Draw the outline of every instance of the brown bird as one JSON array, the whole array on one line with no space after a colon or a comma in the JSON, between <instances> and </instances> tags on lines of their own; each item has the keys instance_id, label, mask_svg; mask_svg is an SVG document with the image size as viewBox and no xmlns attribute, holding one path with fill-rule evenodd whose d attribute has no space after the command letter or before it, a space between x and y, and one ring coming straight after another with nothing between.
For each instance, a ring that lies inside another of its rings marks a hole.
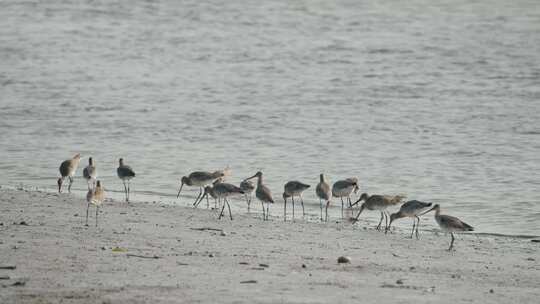
<instances>
[{"instance_id":1,"label":"brown bird","mask_svg":"<svg viewBox=\"0 0 540 304\"><path fill-rule=\"evenodd\" d=\"M319 199L320 203L320 211L321 221L323 221L322 212L323 206L322 201L324 200L326 203L325 217L324 221L328 221L328 208L330 203L331 193L330 187L328 183L325 182L324 174L320 174L320 182L317 184L316 189L316 194Z\"/></svg>"},{"instance_id":2,"label":"brown bird","mask_svg":"<svg viewBox=\"0 0 540 304\"><path fill-rule=\"evenodd\" d=\"M86 222L86 226L88 226L88 216L90 204L92 204L96 206L96 228L98 225L98 214L99 208L102 204L104 200L105 196L105 192L103 187L102 186L100 181L98 180L94 189L89 189L87 193L87 201Z\"/></svg>"},{"instance_id":3,"label":"brown bird","mask_svg":"<svg viewBox=\"0 0 540 304\"><path fill-rule=\"evenodd\" d=\"M274 203L270 189L263 184L263 174L260 170L255 175L251 177L246 179L247 181L256 177L258 178L256 191L255 189L256 196L261 202L262 207L263 211L263 220L268 220L269 216L269 205ZM265 213L264 203L268 204L267 205Z\"/></svg>"},{"instance_id":4,"label":"brown bird","mask_svg":"<svg viewBox=\"0 0 540 304\"><path fill-rule=\"evenodd\" d=\"M442 230L446 232L450 232L451 236L451 242L448 251L452 250L454 241L455 240L454 236L454 232L459 232L474 231L474 228L457 218L452 216L446 215L440 215L440 207L437 203L433 208L421 214L423 215L435 209L435 219L438 224Z\"/></svg>"},{"instance_id":5,"label":"brown bird","mask_svg":"<svg viewBox=\"0 0 540 304\"><path fill-rule=\"evenodd\" d=\"M63 182L65 178L68 178L69 180L68 192L71 193L71 191L70 191L73 181L73 177L77 169L80 162L81 155L78 152L72 159L66 160L62 162L59 168L59 169L61 176L57 181L58 188L58 192L61 193L61 190Z\"/></svg>"},{"instance_id":6,"label":"brown bird","mask_svg":"<svg viewBox=\"0 0 540 304\"><path fill-rule=\"evenodd\" d=\"M380 230L383 218L385 218L385 229L388 224L388 215L386 209L390 206L399 204L404 197L400 195L393 196L381 195L373 195L369 196L367 193L363 193L359 199L353 204L357 205L360 201L364 200L364 202L361 206L360 210L358 214L354 220L354 222L358 221L360 215L364 209L371 210L376 210L380 211L381 215L380 221L376 228L378 230Z\"/></svg>"},{"instance_id":7,"label":"brown bird","mask_svg":"<svg viewBox=\"0 0 540 304\"><path fill-rule=\"evenodd\" d=\"M187 176L183 176L181 179L181 185L177 197L178 198L181 192L184 185L191 186L198 186L200 191L193 205L196 206L200 198L203 194L204 186L211 184L215 181L224 177L225 175L223 171L208 172L204 171L196 171L191 173Z\"/></svg>"},{"instance_id":8,"label":"brown bird","mask_svg":"<svg viewBox=\"0 0 540 304\"><path fill-rule=\"evenodd\" d=\"M252 182L248 180L245 180L240 183L240 188L244 191L244 195L247 203L247 210L249 214L250 212L250 206L252 199L252 193L254 192L255 188L255 187Z\"/></svg>"}]
</instances>

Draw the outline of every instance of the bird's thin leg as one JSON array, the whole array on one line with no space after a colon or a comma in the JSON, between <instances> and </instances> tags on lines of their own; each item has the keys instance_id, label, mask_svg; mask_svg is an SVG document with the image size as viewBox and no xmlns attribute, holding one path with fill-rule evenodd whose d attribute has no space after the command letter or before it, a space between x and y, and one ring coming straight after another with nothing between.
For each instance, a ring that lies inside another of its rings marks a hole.
<instances>
[{"instance_id":1,"label":"bird's thin leg","mask_svg":"<svg viewBox=\"0 0 540 304\"><path fill-rule=\"evenodd\" d=\"M222 207L222 209L218 219L221 219L224 214L225 204L225 202Z\"/></svg>"},{"instance_id":2,"label":"bird's thin leg","mask_svg":"<svg viewBox=\"0 0 540 304\"><path fill-rule=\"evenodd\" d=\"M381 212L381 216L380 221L377 226L376 229L376 230L380 230L381 225L382 223L383 217L383 213L381 210L380 214Z\"/></svg>"},{"instance_id":3,"label":"bird's thin leg","mask_svg":"<svg viewBox=\"0 0 540 304\"><path fill-rule=\"evenodd\" d=\"M385 230L387 229L388 223L388 217L386 213L386 211L383 211L384 216L385 220Z\"/></svg>"},{"instance_id":4,"label":"bird's thin leg","mask_svg":"<svg viewBox=\"0 0 540 304\"><path fill-rule=\"evenodd\" d=\"M417 221L416 230L416 238L419 239L419 229L418 231L420 223L420 219L417 215L416 217Z\"/></svg>"},{"instance_id":5,"label":"bird's thin leg","mask_svg":"<svg viewBox=\"0 0 540 304\"><path fill-rule=\"evenodd\" d=\"M264 203L265 202L261 201L262 211L263 216L263 220L267 219L265 217L265 210Z\"/></svg>"},{"instance_id":6,"label":"bird's thin leg","mask_svg":"<svg viewBox=\"0 0 540 304\"><path fill-rule=\"evenodd\" d=\"M266 214L266 220L269 220L269 207L270 203L267 203Z\"/></svg>"},{"instance_id":7,"label":"bird's thin leg","mask_svg":"<svg viewBox=\"0 0 540 304\"><path fill-rule=\"evenodd\" d=\"M230 205L227 199L225 197L225 201L227 204L230 216L230 219L233 220L231 209Z\"/></svg>"},{"instance_id":8,"label":"bird's thin leg","mask_svg":"<svg viewBox=\"0 0 540 304\"><path fill-rule=\"evenodd\" d=\"M85 226L88 226L88 221L89 211L90 203L89 201L87 205L86 216L86 222Z\"/></svg>"},{"instance_id":9,"label":"bird's thin leg","mask_svg":"<svg viewBox=\"0 0 540 304\"><path fill-rule=\"evenodd\" d=\"M295 218L295 207L294 196L295 195L291 196L292 202L292 219L294 222Z\"/></svg>"},{"instance_id":10,"label":"bird's thin leg","mask_svg":"<svg viewBox=\"0 0 540 304\"><path fill-rule=\"evenodd\" d=\"M207 204L207 209L209 209L209 198L207 194L206 198Z\"/></svg>"},{"instance_id":11,"label":"bird's thin leg","mask_svg":"<svg viewBox=\"0 0 540 304\"><path fill-rule=\"evenodd\" d=\"M248 203L248 213L250 213L250 205L252 201L252 197L250 193Z\"/></svg>"},{"instance_id":12,"label":"bird's thin leg","mask_svg":"<svg viewBox=\"0 0 540 304\"><path fill-rule=\"evenodd\" d=\"M287 204L287 200L285 197L284 202L284 220L286 223L286 217L287 213L286 210Z\"/></svg>"},{"instance_id":13,"label":"bird's thin leg","mask_svg":"<svg viewBox=\"0 0 540 304\"><path fill-rule=\"evenodd\" d=\"M194 207L195 205L195 208L198 204L199 198L201 197L202 193L202 187L200 187L199 190L200 190L198 195L196 199L193 204Z\"/></svg>"},{"instance_id":14,"label":"bird's thin leg","mask_svg":"<svg viewBox=\"0 0 540 304\"><path fill-rule=\"evenodd\" d=\"M71 188L73 181L73 177L69 176L69 181L68 192L71 193Z\"/></svg>"},{"instance_id":15,"label":"bird's thin leg","mask_svg":"<svg viewBox=\"0 0 540 304\"><path fill-rule=\"evenodd\" d=\"M97 228L98 224L98 216L99 206L96 205L96 223L95 225Z\"/></svg>"},{"instance_id":16,"label":"bird's thin leg","mask_svg":"<svg viewBox=\"0 0 540 304\"><path fill-rule=\"evenodd\" d=\"M130 196L130 181L128 178L127 185L127 202L129 202Z\"/></svg>"},{"instance_id":17,"label":"bird's thin leg","mask_svg":"<svg viewBox=\"0 0 540 304\"><path fill-rule=\"evenodd\" d=\"M323 213L322 209L323 210L322 202L321 198L319 198L320 206L320 220L323 221L323 214L321 213Z\"/></svg>"},{"instance_id":18,"label":"bird's thin leg","mask_svg":"<svg viewBox=\"0 0 540 304\"><path fill-rule=\"evenodd\" d=\"M347 199L349 204L349 208L352 208L352 202L350 198L350 196L348 196Z\"/></svg>"},{"instance_id":19,"label":"bird's thin leg","mask_svg":"<svg viewBox=\"0 0 540 304\"><path fill-rule=\"evenodd\" d=\"M413 218L413 226L410 238L412 239L413 238L414 230L415 232L416 219Z\"/></svg>"},{"instance_id":20,"label":"bird's thin leg","mask_svg":"<svg viewBox=\"0 0 540 304\"><path fill-rule=\"evenodd\" d=\"M341 214L343 220L344 217L344 204L343 197L339 197L341 198Z\"/></svg>"},{"instance_id":21,"label":"bird's thin leg","mask_svg":"<svg viewBox=\"0 0 540 304\"><path fill-rule=\"evenodd\" d=\"M123 182L125 192L125 196L126 202L128 202L127 189L126 181L124 179Z\"/></svg>"},{"instance_id":22,"label":"bird's thin leg","mask_svg":"<svg viewBox=\"0 0 540 304\"><path fill-rule=\"evenodd\" d=\"M448 251L452 250L454 241L454 236L453 232L449 233L451 234L451 243L449 249L448 247Z\"/></svg>"},{"instance_id":23,"label":"bird's thin leg","mask_svg":"<svg viewBox=\"0 0 540 304\"><path fill-rule=\"evenodd\" d=\"M250 202L248 198L248 195L246 194L244 194L246 201L247 205L248 213L250 213Z\"/></svg>"},{"instance_id":24,"label":"bird's thin leg","mask_svg":"<svg viewBox=\"0 0 540 304\"><path fill-rule=\"evenodd\" d=\"M328 222L328 209L330 202L329 200L326 205L325 212L325 222Z\"/></svg>"},{"instance_id":25,"label":"bird's thin leg","mask_svg":"<svg viewBox=\"0 0 540 304\"><path fill-rule=\"evenodd\" d=\"M302 204L303 217L305 217L305 212L303 198L300 194L301 206Z\"/></svg>"}]
</instances>

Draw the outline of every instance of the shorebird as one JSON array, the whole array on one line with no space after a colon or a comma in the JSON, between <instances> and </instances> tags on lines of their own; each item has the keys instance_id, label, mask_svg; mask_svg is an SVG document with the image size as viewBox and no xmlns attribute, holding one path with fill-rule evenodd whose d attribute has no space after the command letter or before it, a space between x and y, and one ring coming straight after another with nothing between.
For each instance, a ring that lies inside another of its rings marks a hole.
<instances>
[{"instance_id":1,"label":"shorebird","mask_svg":"<svg viewBox=\"0 0 540 304\"><path fill-rule=\"evenodd\" d=\"M126 202L129 202L130 188L130 180L135 177L135 173L130 166L125 165L122 157L119 160L119 166L117 169L117 174L119 178L123 181L125 192L126 198ZM127 184L126 186L126 182L127 180Z\"/></svg>"},{"instance_id":2,"label":"shorebird","mask_svg":"<svg viewBox=\"0 0 540 304\"><path fill-rule=\"evenodd\" d=\"M328 221L328 207L330 203L330 201L331 193L329 184L325 182L324 174L320 174L320 181L317 185L316 188L316 194L319 199L320 203L320 211L321 221L323 221L322 212L323 207L322 203L323 199L326 203L325 216L325 221Z\"/></svg>"},{"instance_id":3,"label":"shorebird","mask_svg":"<svg viewBox=\"0 0 540 304\"><path fill-rule=\"evenodd\" d=\"M76 153L73 158L68 160L63 161L60 166L59 169L61 176L57 181L58 188L58 192L61 193L61 190L63 182L65 178L68 178L69 180L68 192L71 193L71 191L70 191L73 181L73 177L77 169L80 162L80 157L81 157L79 153Z\"/></svg>"},{"instance_id":4,"label":"shorebird","mask_svg":"<svg viewBox=\"0 0 540 304\"><path fill-rule=\"evenodd\" d=\"M247 204L247 208L249 214L250 211L250 206L252 198L252 194L255 189L255 187L252 182L248 180L245 180L240 183L240 188L243 192L244 190L244 194Z\"/></svg>"},{"instance_id":5,"label":"shorebird","mask_svg":"<svg viewBox=\"0 0 540 304\"><path fill-rule=\"evenodd\" d=\"M415 231L415 225L416 227L416 238L419 239L419 232L418 232L420 221L419 215L428 208L432 206L432 203L427 203L416 200L412 200L405 203L401 206L399 211L390 215L390 221L385 231L386 234L389 230L391 225L394 220L405 217L409 217L413 218L413 226L411 236L412 239Z\"/></svg>"},{"instance_id":6,"label":"shorebird","mask_svg":"<svg viewBox=\"0 0 540 304\"><path fill-rule=\"evenodd\" d=\"M234 185L227 183L216 183L218 184L214 185L213 190L216 196L223 199L223 205L219 218L220 220L224 213L225 205L227 205L229 212L231 221L232 220L233 220L232 214L229 202L228 203L227 197L237 194L244 194L244 191L242 190L238 187Z\"/></svg>"},{"instance_id":7,"label":"shorebird","mask_svg":"<svg viewBox=\"0 0 540 304\"><path fill-rule=\"evenodd\" d=\"M91 157L90 156L88 160L89 164L83 170L83 177L87 180L88 188L89 190L95 187L95 183L97 178L97 169L95 165L94 166L93 158Z\"/></svg>"},{"instance_id":8,"label":"shorebird","mask_svg":"<svg viewBox=\"0 0 540 304\"><path fill-rule=\"evenodd\" d=\"M206 197L207 201L207 208L209 208L209 203L208 196L210 196L214 199L215 205L216 206L213 208L217 208L218 198L215 193L214 188L215 185L222 182L221 178L219 178L215 180L212 185L206 186L204 188L204 192L200 199L196 202L194 206L198 206L202 200Z\"/></svg>"},{"instance_id":9,"label":"shorebird","mask_svg":"<svg viewBox=\"0 0 540 304\"><path fill-rule=\"evenodd\" d=\"M187 176L183 176L181 179L181 185L177 197L178 198L184 185L191 186L198 186L200 191L193 205L196 206L199 199L203 194L203 187L210 184L226 175L221 171L216 171L212 173L204 171L196 171L191 173Z\"/></svg>"},{"instance_id":10,"label":"shorebird","mask_svg":"<svg viewBox=\"0 0 540 304\"><path fill-rule=\"evenodd\" d=\"M300 199L302 207L303 212L303 216L305 216L304 201L303 203L302 193L311 186L297 181L288 181L284 186L283 199L284 197L284 219L286 222L286 212L287 198L291 197L292 202L293 218L294 221L294 211L295 213L294 206L294 196L298 196Z\"/></svg>"},{"instance_id":11,"label":"shorebird","mask_svg":"<svg viewBox=\"0 0 540 304\"><path fill-rule=\"evenodd\" d=\"M334 183L332 189L332 193L333 197L339 197L341 200L342 206L341 210L342 218L344 217L343 211L344 205L343 197L347 197L349 205L349 207L352 207L352 203L350 197L350 196L353 191L357 193L359 189L358 183L358 179L355 177L351 178L346 178L348 179L338 181Z\"/></svg>"},{"instance_id":12,"label":"shorebird","mask_svg":"<svg viewBox=\"0 0 540 304\"><path fill-rule=\"evenodd\" d=\"M360 215L364 209L371 210L379 210L381 214L380 222L375 229L380 230L383 218L385 218L385 229L388 224L388 215L386 209L390 206L399 204L404 197L400 195L393 196L379 195L373 195L369 196L367 193L363 193L360 197L355 203L356 204L363 200L365 201L361 206L360 210L358 214L354 220L354 222L358 221Z\"/></svg>"},{"instance_id":13,"label":"shorebird","mask_svg":"<svg viewBox=\"0 0 540 304\"><path fill-rule=\"evenodd\" d=\"M268 220L269 214L269 205L274 203L274 201L272 197L271 192L268 187L266 187L263 183L263 173L259 170L255 175L245 180L249 180L256 177L258 178L256 190L255 189L256 196L261 202L262 207L263 211L263 220ZM266 211L265 213L264 204L265 203L267 204Z\"/></svg>"},{"instance_id":14,"label":"shorebird","mask_svg":"<svg viewBox=\"0 0 540 304\"><path fill-rule=\"evenodd\" d=\"M427 213L435 209L435 219L438 224L442 230L446 232L450 232L451 236L451 242L448 251L452 250L455 238L453 233L455 232L474 231L474 228L457 218L452 216L446 215L440 215L440 207L437 203L433 208L421 214L422 215Z\"/></svg>"},{"instance_id":15,"label":"shorebird","mask_svg":"<svg viewBox=\"0 0 540 304\"><path fill-rule=\"evenodd\" d=\"M89 189L87 193L87 199L88 205L87 203L86 220L86 226L88 226L88 216L90 204L92 204L96 206L96 228L98 225L98 214L99 208L102 204L104 200L105 194L104 188L102 187L101 182L97 179L96 185L94 189Z\"/></svg>"}]
</instances>

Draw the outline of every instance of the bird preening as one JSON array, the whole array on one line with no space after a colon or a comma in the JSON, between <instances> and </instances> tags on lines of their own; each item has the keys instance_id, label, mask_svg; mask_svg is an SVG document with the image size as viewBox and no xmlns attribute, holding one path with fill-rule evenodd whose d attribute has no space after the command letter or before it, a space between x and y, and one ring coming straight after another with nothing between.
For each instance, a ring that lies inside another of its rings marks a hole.
<instances>
[{"instance_id":1,"label":"bird preening","mask_svg":"<svg viewBox=\"0 0 540 304\"><path fill-rule=\"evenodd\" d=\"M413 225L410 238L419 239L420 216L435 210L434 219L442 230L450 233L451 241L448 250L452 250L455 239L454 233L473 231L473 227L455 217L441 214L439 204L434 205L430 210L432 203L413 200L402 203L405 195L383 195L362 193L358 199L353 203L350 196L359 192L359 183L356 177L348 178L336 181L332 186L326 181L325 176L322 172L319 176L319 182L315 188L315 195L319 199L320 221L328 222L328 211L332 197L340 198L342 219L344 218L345 199L349 210L359 206L358 214L351 220L355 224L364 210L380 211L380 218L375 230L382 230L383 218L385 222L384 227L385 234L389 232L393 223L398 219L408 217L413 219ZM196 208L205 197L207 201L207 208L209 208L209 196L214 199L214 209L221 210L217 219L224 217L226 206L231 219L233 219L232 211L229 198L233 196L244 196L249 214L251 210L251 196L254 191L255 196L261 203L263 220L268 221L270 214L270 205L275 203L270 188L264 183L262 171L258 171L253 176L243 179L238 186L225 182L225 178L231 174L228 168L211 172L205 171L195 171L181 178L177 198L179 198L184 186L199 187L199 193L192 205ZM88 225L89 206L93 204L96 208L96 224L97 228L99 209L105 200L105 193L102 181L98 180L96 163L93 158L89 156L88 164L83 170L83 176L87 182L87 196L86 225ZM302 217L306 216L303 193L311 187L309 184L294 180L286 183L283 187L283 221L287 220L287 204L289 200L292 204L292 219L295 220L295 199L301 203L302 209ZM70 193L74 178L82 156L77 153L72 158L62 162L59 168L60 176L57 181L58 190L60 194L65 180L69 180L68 191ZM136 176L135 172L130 166L126 165L123 158L118 158L117 176L123 183L126 203L130 201L130 181ZM390 214L388 208L402 204L397 212ZM251 179L257 179L256 184L252 183ZM323 217L323 207L325 211Z\"/></svg>"}]
</instances>

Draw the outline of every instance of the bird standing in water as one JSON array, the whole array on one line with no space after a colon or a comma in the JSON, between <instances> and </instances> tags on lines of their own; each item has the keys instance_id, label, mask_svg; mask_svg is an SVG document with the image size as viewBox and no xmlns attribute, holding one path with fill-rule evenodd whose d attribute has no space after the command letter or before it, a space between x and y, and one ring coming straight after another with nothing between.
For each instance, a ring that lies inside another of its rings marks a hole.
<instances>
[{"instance_id":1,"label":"bird standing in water","mask_svg":"<svg viewBox=\"0 0 540 304\"><path fill-rule=\"evenodd\" d=\"M325 182L324 174L320 173L320 182L317 184L316 189L316 194L319 199L320 203L320 218L322 222L323 220L322 212L323 206L322 201L325 201L326 203L325 213L325 217L324 221L328 221L328 209L330 202L331 192L329 184Z\"/></svg>"}]
</instances>

